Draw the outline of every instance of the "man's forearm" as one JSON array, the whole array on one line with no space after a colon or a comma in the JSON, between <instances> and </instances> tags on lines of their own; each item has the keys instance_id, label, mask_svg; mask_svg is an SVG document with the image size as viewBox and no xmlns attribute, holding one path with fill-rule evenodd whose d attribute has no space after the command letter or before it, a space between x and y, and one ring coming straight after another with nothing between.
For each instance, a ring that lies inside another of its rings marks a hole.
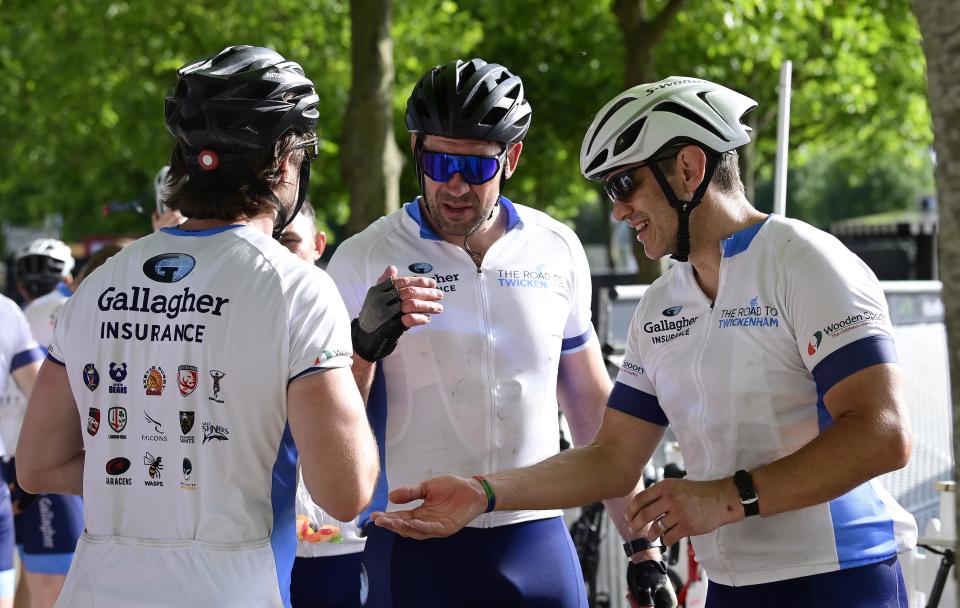
<instances>
[{"instance_id":1,"label":"man's forearm","mask_svg":"<svg viewBox=\"0 0 960 608\"><path fill-rule=\"evenodd\" d=\"M368 361L355 354L353 356L353 362L351 370L358 389L362 397L365 405L367 403L370 390L371 389L376 368L376 363Z\"/></svg>"}]
</instances>

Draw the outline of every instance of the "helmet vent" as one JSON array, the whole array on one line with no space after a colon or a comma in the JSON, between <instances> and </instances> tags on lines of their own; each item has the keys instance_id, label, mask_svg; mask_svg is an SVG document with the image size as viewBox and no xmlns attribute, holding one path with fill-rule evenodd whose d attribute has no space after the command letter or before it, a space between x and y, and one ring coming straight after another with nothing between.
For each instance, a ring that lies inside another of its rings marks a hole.
<instances>
[{"instance_id":1,"label":"helmet vent","mask_svg":"<svg viewBox=\"0 0 960 608\"><path fill-rule=\"evenodd\" d=\"M608 153L606 149L603 149L594 159L586 169L583 174L587 175L589 179L592 171L599 166L601 166L606 160L608 156Z\"/></svg>"},{"instance_id":2,"label":"helmet vent","mask_svg":"<svg viewBox=\"0 0 960 608\"><path fill-rule=\"evenodd\" d=\"M613 106L596 125L588 147L587 149L590 150L596 137L599 133L606 122L621 108L637 98L628 96L622 99Z\"/></svg>"},{"instance_id":3,"label":"helmet vent","mask_svg":"<svg viewBox=\"0 0 960 608\"><path fill-rule=\"evenodd\" d=\"M724 142L730 141L713 126L696 113L681 105L672 101L668 101L657 105L652 111L655 112L669 112L680 116L698 125L711 133Z\"/></svg>"},{"instance_id":4,"label":"helmet vent","mask_svg":"<svg viewBox=\"0 0 960 608\"><path fill-rule=\"evenodd\" d=\"M615 143L613 150L613 156L618 156L633 146L642 130L646 121L645 115L631 125L620 134Z\"/></svg>"}]
</instances>

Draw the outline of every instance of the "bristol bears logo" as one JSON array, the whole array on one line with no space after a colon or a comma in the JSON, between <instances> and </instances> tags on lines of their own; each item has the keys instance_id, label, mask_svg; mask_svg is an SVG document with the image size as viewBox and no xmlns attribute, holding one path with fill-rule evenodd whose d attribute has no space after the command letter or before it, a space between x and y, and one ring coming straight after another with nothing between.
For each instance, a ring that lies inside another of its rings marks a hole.
<instances>
[{"instance_id":1,"label":"bristol bears logo","mask_svg":"<svg viewBox=\"0 0 960 608\"><path fill-rule=\"evenodd\" d=\"M95 436L99 430L100 424L100 410L97 408L91 407L88 412L87 431L91 436Z\"/></svg>"},{"instance_id":2,"label":"bristol bears logo","mask_svg":"<svg viewBox=\"0 0 960 608\"><path fill-rule=\"evenodd\" d=\"M185 365L180 365L178 369L177 377L180 394L185 397L193 393L197 386L198 380L198 371L195 366Z\"/></svg>"},{"instance_id":3,"label":"bristol bears logo","mask_svg":"<svg viewBox=\"0 0 960 608\"><path fill-rule=\"evenodd\" d=\"M123 383L127 375L127 364L124 362L117 364L111 361L109 368L109 376L115 383L109 387L109 392L113 394L126 394L127 390Z\"/></svg>"},{"instance_id":4,"label":"bristol bears logo","mask_svg":"<svg viewBox=\"0 0 960 608\"><path fill-rule=\"evenodd\" d=\"M99 385L100 380L98 371L93 363L87 363L83 369L82 375L84 383L90 391L94 391Z\"/></svg>"}]
</instances>

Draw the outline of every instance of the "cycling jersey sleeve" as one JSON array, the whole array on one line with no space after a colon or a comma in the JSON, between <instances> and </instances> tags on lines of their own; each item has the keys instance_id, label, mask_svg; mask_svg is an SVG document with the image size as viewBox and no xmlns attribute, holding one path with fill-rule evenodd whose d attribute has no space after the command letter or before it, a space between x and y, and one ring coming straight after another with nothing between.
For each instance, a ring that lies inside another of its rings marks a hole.
<instances>
[{"instance_id":1,"label":"cycling jersey sleeve","mask_svg":"<svg viewBox=\"0 0 960 608\"><path fill-rule=\"evenodd\" d=\"M582 246L575 235L571 235L568 243L571 252L570 293L570 312L564 330L561 350L562 354L571 354L582 350L588 343L593 333L593 329L591 317L591 277L588 262Z\"/></svg>"},{"instance_id":2,"label":"cycling jersey sleeve","mask_svg":"<svg viewBox=\"0 0 960 608\"><path fill-rule=\"evenodd\" d=\"M885 298L878 281L870 269L856 256L831 237L820 242L793 242L794 247L803 247L802 251L786 252L783 287L788 319L794 330L798 348L805 366L813 373L820 394L824 394L837 382L865 368L881 363L897 363L897 357Z\"/></svg>"},{"instance_id":3,"label":"cycling jersey sleeve","mask_svg":"<svg viewBox=\"0 0 960 608\"><path fill-rule=\"evenodd\" d=\"M9 331L8 337L10 341L7 345L9 356L9 369L4 371L11 373L24 366L43 358L43 353L38 344L33 338L27 321L22 311L11 300L3 299L3 316L9 324L9 329L5 327L5 332Z\"/></svg>"},{"instance_id":4,"label":"cycling jersey sleeve","mask_svg":"<svg viewBox=\"0 0 960 608\"><path fill-rule=\"evenodd\" d=\"M352 348L349 317L334 283L326 273L318 268L309 267L309 273L297 285L291 296L289 336L290 350L290 379L295 378L311 370L350 366L352 362Z\"/></svg>"},{"instance_id":5,"label":"cycling jersey sleeve","mask_svg":"<svg viewBox=\"0 0 960 608\"><path fill-rule=\"evenodd\" d=\"M608 400L607 406L660 426L669 426L669 420L660 405L652 382L645 369L640 355L638 330L641 316L639 307L629 327L625 355L613 389Z\"/></svg>"}]
</instances>

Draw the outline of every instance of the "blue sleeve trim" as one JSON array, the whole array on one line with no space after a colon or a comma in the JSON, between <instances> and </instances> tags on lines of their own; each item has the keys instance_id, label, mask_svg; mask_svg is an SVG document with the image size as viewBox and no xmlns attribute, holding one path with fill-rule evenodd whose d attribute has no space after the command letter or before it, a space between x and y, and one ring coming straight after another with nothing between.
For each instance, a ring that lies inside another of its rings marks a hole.
<instances>
[{"instance_id":1,"label":"blue sleeve trim","mask_svg":"<svg viewBox=\"0 0 960 608\"><path fill-rule=\"evenodd\" d=\"M663 427L669 426L669 420L659 404L657 397L639 390L620 382L616 382L608 399L607 406L635 417Z\"/></svg>"},{"instance_id":2,"label":"blue sleeve trim","mask_svg":"<svg viewBox=\"0 0 960 608\"><path fill-rule=\"evenodd\" d=\"M587 343L591 336L592 332L592 325L583 334L570 338L566 338L562 340L561 351L563 353L580 347Z\"/></svg>"},{"instance_id":3,"label":"blue sleeve trim","mask_svg":"<svg viewBox=\"0 0 960 608\"><path fill-rule=\"evenodd\" d=\"M65 363L59 360L52 355L48 352L46 358L53 363L54 363L63 367L65 367Z\"/></svg>"},{"instance_id":4,"label":"blue sleeve trim","mask_svg":"<svg viewBox=\"0 0 960 608\"><path fill-rule=\"evenodd\" d=\"M10 369L10 373L22 367L43 359L44 357L44 352L40 347L35 347L19 353L12 358Z\"/></svg>"},{"instance_id":5,"label":"blue sleeve trim","mask_svg":"<svg viewBox=\"0 0 960 608\"><path fill-rule=\"evenodd\" d=\"M823 395L839 382L857 372L874 365L885 363L899 363L894 342L889 336L869 336L844 346L830 354L813 369L813 373L819 394Z\"/></svg>"}]
</instances>

